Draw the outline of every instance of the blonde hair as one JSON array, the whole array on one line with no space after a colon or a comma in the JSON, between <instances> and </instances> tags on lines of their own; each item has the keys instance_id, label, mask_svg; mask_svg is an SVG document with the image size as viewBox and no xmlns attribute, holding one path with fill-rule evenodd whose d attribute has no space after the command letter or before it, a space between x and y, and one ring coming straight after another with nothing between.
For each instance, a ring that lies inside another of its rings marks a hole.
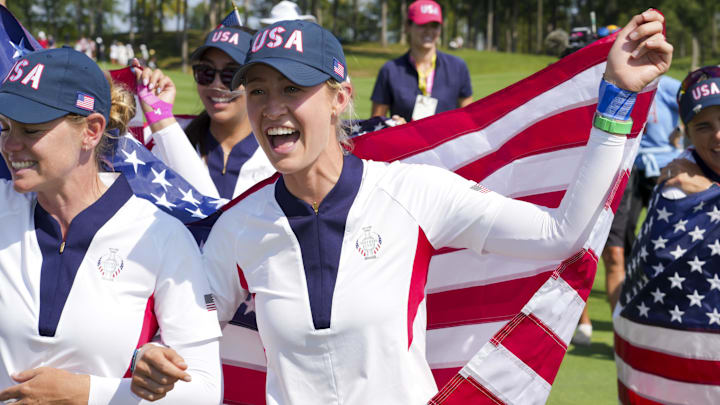
<instances>
[{"instance_id":1,"label":"blonde hair","mask_svg":"<svg viewBox=\"0 0 720 405\"><path fill-rule=\"evenodd\" d=\"M128 123L134 116L136 112L136 107L134 95L125 87L110 80L110 92L111 106L108 121L101 139L95 147L95 158L99 168L101 168L103 163L108 166L112 166L106 159L112 149L113 143L113 139L117 138L128 131ZM68 114L66 118L76 125L83 125L87 117L75 114Z\"/></svg>"},{"instance_id":2,"label":"blonde hair","mask_svg":"<svg viewBox=\"0 0 720 405\"><path fill-rule=\"evenodd\" d=\"M351 138L350 139L352 122L358 118L355 111L353 98L351 98L345 109L341 113L339 119L339 123L336 127L336 136L337 140L341 145L345 151L349 152L353 149L353 144ZM333 79L329 79L325 82L331 90L335 92L346 91L340 82ZM346 119L340 119L343 115ZM347 81L349 84L349 77Z\"/></svg>"}]
</instances>

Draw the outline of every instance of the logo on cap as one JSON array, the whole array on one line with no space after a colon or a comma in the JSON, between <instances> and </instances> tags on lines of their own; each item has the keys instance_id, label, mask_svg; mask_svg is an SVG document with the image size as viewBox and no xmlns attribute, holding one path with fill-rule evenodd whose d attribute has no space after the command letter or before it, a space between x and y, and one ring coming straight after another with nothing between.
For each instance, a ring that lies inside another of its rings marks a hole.
<instances>
[{"instance_id":1,"label":"logo on cap","mask_svg":"<svg viewBox=\"0 0 720 405\"><path fill-rule=\"evenodd\" d=\"M217 31L213 32L211 42L225 42L236 45L239 45L239 34L228 31Z\"/></svg>"},{"instance_id":2,"label":"logo on cap","mask_svg":"<svg viewBox=\"0 0 720 405\"><path fill-rule=\"evenodd\" d=\"M87 94L81 92L77 92L77 99L75 105L76 107L90 111L93 111L94 107L95 99L91 96Z\"/></svg>"},{"instance_id":3,"label":"logo on cap","mask_svg":"<svg viewBox=\"0 0 720 405\"><path fill-rule=\"evenodd\" d=\"M425 14L438 15L440 14L439 7L433 4L425 4L421 5L420 10L421 14Z\"/></svg>"},{"instance_id":4,"label":"logo on cap","mask_svg":"<svg viewBox=\"0 0 720 405\"><path fill-rule=\"evenodd\" d=\"M286 40L284 38L281 34L287 30L281 26L276 26L268 30L263 31L261 35L256 35L252 45L251 52L257 52L264 47L271 48L276 48L280 46L284 43L283 48L288 49L294 47L297 52L303 53L303 38L302 31L298 29L294 30Z\"/></svg>"},{"instance_id":5,"label":"logo on cap","mask_svg":"<svg viewBox=\"0 0 720 405\"><path fill-rule=\"evenodd\" d=\"M345 70L344 65L335 58L333 58L333 71L338 75L341 77L344 77L344 72Z\"/></svg>"},{"instance_id":6,"label":"logo on cap","mask_svg":"<svg viewBox=\"0 0 720 405\"><path fill-rule=\"evenodd\" d=\"M46 65L39 63L32 68L29 73L27 73L21 81L21 84L26 85L30 82L32 82L31 87L36 90L39 88L39 83ZM17 62L13 67L5 80L7 81L14 82L20 79L24 73L23 68L29 65L29 60L24 59Z\"/></svg>"},{"instance_id":7,"label":"logo on cap","mask_svg":"<svg viewBox=\"0 0 720 405\"><path fill-rule=\"evenodd\" d=\"M692 91L692 95L694 100L698 100L703 97L714 95L720 95L720 89L717 84L718 83L712 82L708 82L710 83L705 83L696 87Z\"/></svg>"}]
</instances>

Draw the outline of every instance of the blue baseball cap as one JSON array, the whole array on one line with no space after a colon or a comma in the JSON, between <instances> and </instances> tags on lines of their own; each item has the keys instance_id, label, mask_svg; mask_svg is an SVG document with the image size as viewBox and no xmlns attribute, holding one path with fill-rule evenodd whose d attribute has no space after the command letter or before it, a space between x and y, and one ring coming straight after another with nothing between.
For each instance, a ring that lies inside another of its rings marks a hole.
<instances>
[{"instance_id":1,"label":"blue baseball cap","mask_svg":"<svg viewBox=\"0 0 720 405\"><path fill-rule=\"evenodd\" d=\"M97 64L84 54L67 47L33 52L18 60L11 69L0 86L0 114L19 122L31 124L47 122L71 113L83 116L87 116L94 112L101 113L108 122L111 100L109 82Z\"/></svg>"},{"instance_id":2,"label":"blue baseball cap","mask_svg":"<svg viewBox=\"0 0 720 405\"><path fill-rule=\"evenodd\" d=\"M216 29L209 33L205 40L205 43L194 51L191 56L191 60L195 60L200 59L205 52L211 48L215 48L224 52L229 56L237 63L241 65L245 63L247 53L250 47L250 42L252 38L251 34L240 29L226 27L222 27Z\"/></svg>"},{"instance_id":3,"label":"blue baseball cap","mask_svg":"<svg viewBox=\"0 0 720 405\"><path fill-rule=\"evenodd\" d=\"M331 33L315 23L298 20L276 22L257 33L253 38L246 63L234 76L231 88L236 88L243 83L245 74L251 66L260 63L268 65L276 69L294 83L303 86L313 86L321 83L331 78L342 83L347 77L346 61L340 42Z\"/></svg>"},{"instance_id":4,"label":"blue baseball cap","mask_svg":"<svg viewBox=\"0 0 720 405\"><path fill-rule=\"evenodd\" d=\"M684 124L688 124L694 116L704 109L711 106L720 105L720 77L710 78L698 82L692 86L686 91L679 96L679 107L681 118Z\"/></svg>"}]
</instances>

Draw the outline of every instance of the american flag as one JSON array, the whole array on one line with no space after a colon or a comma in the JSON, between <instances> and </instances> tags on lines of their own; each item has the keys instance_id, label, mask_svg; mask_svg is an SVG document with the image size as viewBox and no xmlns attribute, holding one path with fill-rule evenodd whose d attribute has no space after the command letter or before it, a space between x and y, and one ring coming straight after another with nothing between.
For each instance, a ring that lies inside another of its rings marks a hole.
<instances>
[{"instance_id":1,"label":"american flag","mask_svg":"<svg viewBox=\"0 0 720 405\"><path fill-rule=\"evenodd\" d=\"M208 311L215 311L217 310L214 298L212 294L205 294L204 297L205 304Z\"/></svg>"},{"instance_id":2,"label":"american flag","mask_svg":"<svg viewBox=\"0 0 720 405\"><path fill-rule=\"evenodd\" d=\"M691 404L716 404L720 398L720 187L714 186L708 190L679 199L667 199L657 189L651 199L647 216L633 249L620 299L620 309L614 318L615 338L615 354L618 373L618 392L622 404L686 403Z\"/></svg>"},{"instance_id":3,"label":"american flag","mask_svg":"<svg viewBox=\"0 0 720 405\"><path fill-rule=\"evenodd\" d=\"M427 357L440 390L431 404L539 404L545 402L591 288L598 259L626 183L638 148L637 136L643 127L654 93L655 83L640 94L632 116L634 123L614 185L608 192L607 202L582 250L562 262L523 260L494 255L480 255L464 250L438 250L431 260L425 293L428 313ZM465 108L440 114L404 125L356 137L354 153L359 157L383 161L400 160L411 163L429 163L451 170L505 195L551 207L558 206L574 174L587 139L597 102L598 86L614 36L599 41L565 58L534 75ZM256 330L253 301L251 296L238 309L232 322L224 328L221 349L225 382L225 404L264 404L265 358L262 343Z\"/></svg>"},{"instance_id":4,"label":"american flag","mask_svg":"<svg viewBox=\"0 0 720 405\"><path fill-rule=\"evenodd\" d=\"M339 76L343 78L345 77L345 69L343 64L335 58L333 58L333 69L335 73Z\"/></svg>"},{"instance_id":5,"label":"american flag","mask_svg":"<svg viewBox=\"0 0 720 405\"><path fill-rule=\"evenodd\" d=\"M220 23L216 28L227 27L242 26L239 14L238 9L234 7L231 11Z\"/></svg>"},{"instance_id":6,"label":"american flag","mask_svg":"<svg viewBox=\"0 0 720 405\"><path fill-rule=\"evenodd\" d=\"M91 111L94 109L94 105L95 99L91 96L82 92L78 92L75 106L83 109Z\"/></svg>"}]
</instances>

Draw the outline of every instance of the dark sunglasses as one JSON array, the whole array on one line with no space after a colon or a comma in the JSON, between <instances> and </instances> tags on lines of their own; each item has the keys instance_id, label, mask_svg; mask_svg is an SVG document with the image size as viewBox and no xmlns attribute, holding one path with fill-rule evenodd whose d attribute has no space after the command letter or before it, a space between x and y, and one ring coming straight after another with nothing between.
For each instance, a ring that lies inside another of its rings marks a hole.
<instances>
[{"instance_id":1,"label":"dark sunglasses","mask_svg":"<svg viewBox=\"0 0 720 405\"><path fill-rule=\"evenodd\" d=\"M227 67L221 70L218 70L208 65L202 64L192 65L194 79L198 85L209 85L214 81L216 74L220 74L220 80L227 88L231 87L232 80L235 74L239 69L239 67Z\"/></svg>"},{"instance_id":2,"label":"dark sunglasses","mask_svg":"<svg viewBox=\"0 0 720 405\"><path fill-rule=\"evenodd\" d=\"M689 73L687 77L682 81L677 97L678 102L684 93L690 88L698 82L706 80L712 78L716 78L720 77L720 66L706 66L698 69Z\"/></svg>"}]
</instances>

